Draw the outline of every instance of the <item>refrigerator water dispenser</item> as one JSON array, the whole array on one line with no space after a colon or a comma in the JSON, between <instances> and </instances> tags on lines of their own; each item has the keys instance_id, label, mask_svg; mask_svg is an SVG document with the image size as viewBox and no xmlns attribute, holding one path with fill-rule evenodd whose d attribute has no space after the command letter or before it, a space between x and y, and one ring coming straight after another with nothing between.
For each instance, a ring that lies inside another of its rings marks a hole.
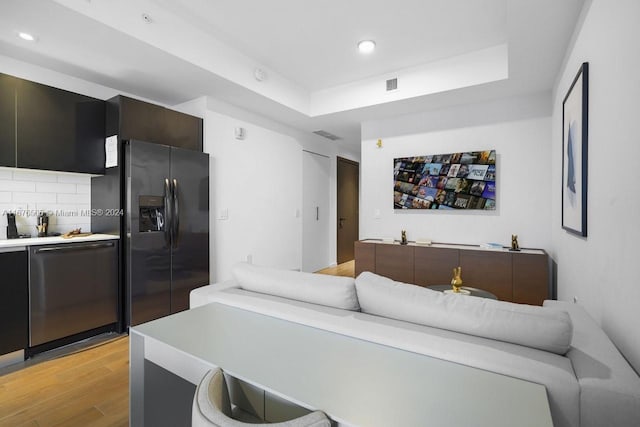
<instances>
[{"instance_id":1,"label":"refrigerator water dispenser","mask_svg":"<svg viewBox=\"0 0 640 427\"><path fill-rule=\"evenodd\" d=\"M139 232L144 232L165 231L165 205L163 196L139 196Z\"/></svg>"}]
</instances>

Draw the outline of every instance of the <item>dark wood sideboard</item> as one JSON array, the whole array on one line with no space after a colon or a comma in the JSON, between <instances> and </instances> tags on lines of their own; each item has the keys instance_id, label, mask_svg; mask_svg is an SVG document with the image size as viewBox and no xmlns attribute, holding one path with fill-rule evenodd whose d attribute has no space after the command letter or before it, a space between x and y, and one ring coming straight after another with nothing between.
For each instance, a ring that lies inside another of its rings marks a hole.
<instances>
[{"instance_id":1,"label":"dark wood sideboard","mask_svg":"<svg viewBox=\"0 0 640 427\"><path fill-rule=\"evenodd\" d=\"M451 283L453 267L462 266L463 285L478 288L494 293L500 300L526 304L541 305L544 300L550 298L550 271L549 258L545 251L540 249L524 249L518 253L507 250L485 249L478 246L446 244L420 245L410 243L406 245L375 240L355 241L355 276L366 270L398 281L425 286Z\"/></svg>"}]
</instances>

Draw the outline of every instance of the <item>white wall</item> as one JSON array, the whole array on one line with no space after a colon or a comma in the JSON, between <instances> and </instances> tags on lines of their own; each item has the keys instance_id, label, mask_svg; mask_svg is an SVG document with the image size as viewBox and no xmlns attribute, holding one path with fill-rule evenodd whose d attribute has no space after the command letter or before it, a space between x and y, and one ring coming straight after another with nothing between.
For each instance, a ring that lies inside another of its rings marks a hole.
<instances>
[{"instance_id":1,"label":"white wall","mask_svg":"<svg viewBox=\"0 0 640 427\"><path fill-rule=\"evenodd\" d=\"M575 296L595 318L635 368L640 372L640 344L636 327L640 321L640 291L637 264L640 253L640 199L637 188L638 176L637 160L640 156L638 132L640 89L640 49L638 43L640 39L640 4L637 0L595 1L585 6L583 25L578 27L574 46L570 49L554 93L553 101L552 156L553 177L551 191L553 256L558 264L558 298L569 301ZM589 93L588 188L588 238L580 238L565 232L561 227L561 177L562 101L582 62L590 63Z\"/></svg>"},{"instance_id":2,"label":"white wall","mask_svg":"<svg viewBox=\"0 0 640 427\"><path fill-rule=\"evenodd\" d=\"M80 227L83 232L90 232L91 228L89 211L91 198L90 191L90 175L84 174L26 170L13 168L0 168L0 239L6 239L7 212L15 213L18 233L23 234L37 235L36 227L38 214L43 211L49 215L49 233L55 232L64 233Z\"/></svg>"},{"instance_id":3,"label":"white wall","mask_svg":"<svg viewBox=\"0 0 640 427\"><path fill-rule=\"evenodd\" d=\"M212 252L215 261L213 265L219 277L229 277L229 269L235 262L246 261L248 256L254 263L291 269L300 268L301 240L301 218L294 215L301 207L301 149L294 139L209 110L206 115L206 139L205 150L211 154L211 217L215 243ZM246 128L246 139L236 141L233 131L236 126ZM221 211L228 212L228 219L221 218Z\"/></svg>"},{"instance_id":4,"label":"white wall","mask_svg":"<svg viewBox=\"0 0 640 427\"><path fill-rule=\"evenodd\" d=\"M510 243L512 234L518 234L521 246L549 249L550 243L550 215L549 192L550 180L548 162L550 154L549 94L538 94L527 97L459 107L363 124L361 181L360 238L400 237L400 230L406 229L408 239L425 238L440 242L475 244L490 242ZM393 159L397 157L484 150L497 150L497 211L443 211L393 210ZM376 148L377 138L382 138L383 148Z\"/></svg>"},{"instance_id":5,"label":"white wall","mask_svg":"<svg viewBox=\"0 0 640 427\"><path fill-rule=\"evenodd\" d=\"M204 150L211 155L210 209L211 251L211 282L226 280L231 277L231 269L233 265L250 257L252 263L290 269L300 269L302 261L302 172L303 149L331 157L330 207L331 229L336 231L336 155L359 161L359 156L312 134L307 135L281 124L210 98L203 98L175 107L181 110L204 118ZM330 241L331 258L335 264L336 254L336 234L331 232ZM243 127L247 133L244 140L235 140L234 131L235 127ZM222 211L228 211L228 219L221 219Z\"/></svg>"}]
</instances>

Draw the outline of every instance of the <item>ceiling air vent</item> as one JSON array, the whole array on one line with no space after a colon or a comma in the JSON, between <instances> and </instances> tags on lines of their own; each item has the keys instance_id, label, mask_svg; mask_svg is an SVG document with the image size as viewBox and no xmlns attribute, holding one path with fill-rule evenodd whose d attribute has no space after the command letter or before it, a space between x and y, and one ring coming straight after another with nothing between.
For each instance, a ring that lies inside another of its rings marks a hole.
<instances>
[{"instance_id":1,"label":"ceiling air vent","mask_svg":"<svg viewBox=\"0 0 640 427\"><path fill-rule=\"evenodd\" d=\"M386 90L389 91L396 90L398 82L397 83L397 78L393 78L393 79L386 80Z\"/></svg>"},{"instance_id":2,"label":"ceiling air vent","mask_svg":"<svg viewBox=\"0 0 640 427\"><path fill-rule=\"evenodd\" d=\"M313 131L314 134L321 136L330 140L333 141L341 139L341 138L333 134L323 130L316 130L318 131Z\"/></svg>"}]
</instances>

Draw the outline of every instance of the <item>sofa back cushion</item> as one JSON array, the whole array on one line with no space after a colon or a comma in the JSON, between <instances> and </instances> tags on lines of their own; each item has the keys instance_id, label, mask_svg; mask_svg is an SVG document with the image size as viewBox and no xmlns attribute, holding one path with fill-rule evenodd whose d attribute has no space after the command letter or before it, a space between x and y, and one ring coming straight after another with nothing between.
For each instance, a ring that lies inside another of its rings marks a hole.
<instances>
[{"instance_id":1,"label":"sofa back cushion","mask_svg":"<svg viewBox=\"0 0 640 427\"><path fill-rule=\"evenodd\" d=\"M349 310L358 311L359 306L355 288L354 278L333 276L263 267L245 263L235 265L232 271L239 287L246 290L277 296L300 301Z\"/></svg>"},{"instance_id":2,"label":"sofa back cushion","mask_svg":"<svg viewBox=\"0 0 640 427\"><path fill-rule=\"evenodd\" d=\"M447 294L414 285L399 282L368 272L363 272L356 280L357 295L362 312L439 328L531 347L563 355L569 350L572 336L572 325L570 317L565 311L461 295Z\"/></svg>"}]
</instances>

